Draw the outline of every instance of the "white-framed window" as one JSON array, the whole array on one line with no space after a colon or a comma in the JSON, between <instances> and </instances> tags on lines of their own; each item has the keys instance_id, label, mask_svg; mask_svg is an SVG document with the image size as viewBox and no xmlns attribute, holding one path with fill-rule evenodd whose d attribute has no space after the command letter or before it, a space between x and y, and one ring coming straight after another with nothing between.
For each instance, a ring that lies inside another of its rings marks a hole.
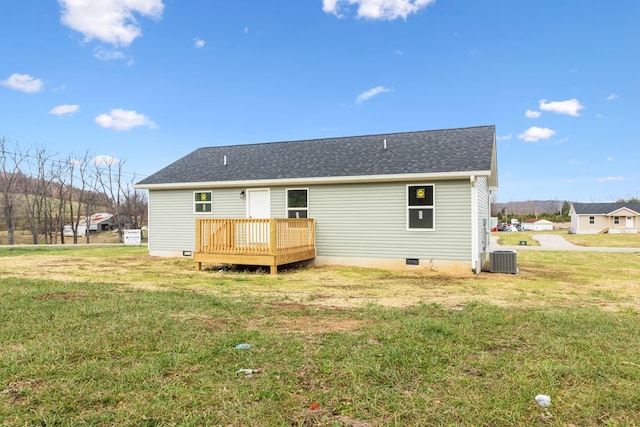
<instances>
[{"instance_id":1,"label":"white-framed window","mask_svg":"<svg viewBox=\"0 0 640 427\"><path fill-rule=\"evenodd\" d=\"M212 214L212 191L194 191L194 214Z\"/></svg>"},{"instance_id":2,"label":"white-framed window","mask_svg":"<svg viewBox=\"0 0 640 427\"><path fill-rule=\"evenodd\" d=\"M407 186L407 230L435 230L435 214L434 209L435 203L435 191L433 184L411 184Z\"/></svg>"},{"instance_id":3,"label":"white-framed window","mask_svg":"<svg viewBox=\"0 0 640 427\"><path fill-rule=\"evenodd\" d=\"M309 208L308 199L309 190L306 188L294 188L292 189L287 189L286 194L286 200L287 218L308 218L308 212Z\"/></svg>"},{"instance_id":4,"label":"white-framed window","mask_svg":"<svg viewBox=\"0 0 640 427\"><path fill-rule=\"evenodd\" d=\"M620 223L620 217L618 216L614 216L614 225L619 225Z\"/></svg>"},{"instance_id":5,"label":"white-framed window","mask_svg":"<svg viewBox=\"0 0 640 427\"><path fill-rule=\"evenodd\" d=\"M589 216L589 224L593 225L594 223L595 225L595 216Z\"/></svg>"}]
</instances>

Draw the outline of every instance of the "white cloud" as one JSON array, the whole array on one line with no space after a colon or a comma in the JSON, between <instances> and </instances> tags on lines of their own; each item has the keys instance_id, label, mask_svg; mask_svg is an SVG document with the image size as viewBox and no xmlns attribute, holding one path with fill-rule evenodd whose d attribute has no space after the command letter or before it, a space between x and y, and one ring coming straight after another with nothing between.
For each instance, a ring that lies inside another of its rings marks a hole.
<instances>
[{"instance_id":1,"label":"white cloud","mask_svg":"<svg viewBox=\"0 0 640 427\"><path fill-rule=\"evenodd\" d=\"M1 82L2 85L11 89L27 93L35 93L41 91L44 87L42 80L33 77L27 74L21 74L15 73L5 80Z\"/></svg>"},{"instance_id":2,"label":"white cloud","mask_svg":"<svg viewBox=\"0 0 640 427\"><path fill-rule=\"evenodd\" d=\"M357 100L356 98L356 103L361 103L373 97L382 93L389 92L392 90L383 86L378 86L373 88L358 95Z\"/></svg>"},{"instance_id":3,"label":"white cloud","mask_svg":"<svg viewBox=\"0 0 640 427\"><path fill-rule=\"evenodd\" d=\"M96 155L91 161L94 165L101 166L109 166L116 165L119 163L119 159L116 158L108 155Z\"/></svg>"},{"instance_id":4,"label":"white cloud","mask_svg":"<svg viewBox=\"0 0 640 427\"><path fill-rule=\"evenodd\" d=\"M613 161L614 159L614 157L610 156L608 156L607 159L609 161Z\"/></svg>"},{"instance_id":5,"label":"white cloud","mask_svg":"<svg viewBox=\"0 0 640 427\"><path fill-rule=\"evenodd\" d=\"M498 141L502 141L509 140L512 138L512 134L507 134L509 135L499 136L496 138Z\"/></svg>"},{"instance_id":6,"label":"white cloud","mask_svg":"<svg viewBox=\"0 0 640 427\"><path fill-rule=\"evenodd\" d=\"M338 0L323 0L323 11L326 13L330 13L335 15L339 17L343 16L339 14L338 9Z\"/></svg>"},{"instance_id":7,"label":"white cloud","mask_svg":"<svg viewBox=\"0 0 640 427\"><path fill-rule=\"evenodd\" d=\"M541 116L541 112L540 111L528 110L525 112L525 116L528 118L538 118Z\"/></svg>"},{"instance_id":8,"label":"white cloud","mask_svg":"<svg viewBox=\"0 0 640 427\"><path fill-rule=\"evenodd\" d=\"M357 14L358 18L362 18L376 20L393 20L399 18L405 19L410 15L416 13L435 2L435 0L323 0L323 11L334 15L340 18L344 17L342 10L353 6L357 6Z\"/></svg>"},{"instance_id":9,"label":"white cloud","mask_svg":"<svg viewBox=\"0 0 640 427\"><path fill-rule=\"evenodd\" d=\"M100 60L105 62L110 61L115 61L119 60L123 61L127 61L129 65L133 63L132 58L126 55L121 51L116 49L110 50L112 49L106 49L102 47L97 47L94 51L94 57Z\"/></svg>"},{"instance_id":10,"label":"white cloud","mask_svg":"<svg viewBox=\"0 0 640 427\"><path fill-rule=\"evenodd\" d=\"M194 44L196 48L201 48L205 46L206 42L204 40L197 38L196 39L194 43Z\"/></svg>"},{"instance_id":11,"label":"white cloud","mask_svg":"<svg viewBox=\"0 0 640 427\"><path fill-rule=\"evenodd\" d=\"M61 116L67 115L71 115L79 111L79 105L75 104L69 105L71 104L65 104L54 107L49 112L49 114L51 114Z\"/></svg>"},{"instance_id":12,"label":"white cloud","mask_svg":"<svg viewBox=\"0 0 640 427\"><path fill-rule=\"evenodd\" d=\"M113 109L107 114L102 114L96 117L95 121L99 126L120 131L130 130L135 127L145 126L151 129L158 127L154 122L144 115L132 110Z\"/></svg>"},{"instance_id":13,"label":"white cloud","mask_svg":"<svg viewBox=\"0 0 640 427\"><path fill-rule=\"evenodd\" d=\"M249 33L249 28L248 26L244 28L244 33L247 34Z\"/></svg>"},{"instance_id":14,"label":"white cloud","mask_svg":"<svg viewBox=\"0 0 640 427\"><path fill-rule=\"evenodd\" d=\"M83 34L85 42L96 39L102 42L118 46L128 46L142 34L139 24L134 14L155 19L161 19L164 7L162 0L102 0L98 1L78 0L57 0L61 8L61 22L70 28Z\"/></svg>"},{"instance_id":15,"label":"white cloud","mask_svg":"<svg viewBox=\"0 0 640 427\"><path fill-rule=\"evenodd\" d=\"M597 182L611 182L618 181L622 181L625 179L622 177L602 177L604 178L599 178L598 177Z\"/></svg>"},{"instance_id":16,"label":"white cloud","mask_svg":"<svg viewBox=\"0 0 640 427\"><path fill-rule=\"evenodd\" d=\"M534 127L528 129L524 132L518 136L518 138L528 142L536 142L540 140L547 139L551 137L556 133L554 130L547 128Z\"/></svg>"},{"instance_id":17,"label":"white cloud","mask_svg":"<svg viewBox=\"0 0 640 427\"><path fill-rule=\"evenodd\" d=\"M605 99L609 100L613 100L619 98L619 95L615 94L616 93L612 93Z\"/></svg>"},{"instance_id":18,"label":"white cloud","mask_svg":"<svg viewBox=\"0 0 640 427\"><path fill-rule=\"evenodd\" d=\"M545 99L539 101L539 108L544 111L549 111L558 114L563 114L578 117L580 114L580 110L586 108L576 99L572 99L564 101L557 101L549 102Z\"/></svg>"}]
</instances>

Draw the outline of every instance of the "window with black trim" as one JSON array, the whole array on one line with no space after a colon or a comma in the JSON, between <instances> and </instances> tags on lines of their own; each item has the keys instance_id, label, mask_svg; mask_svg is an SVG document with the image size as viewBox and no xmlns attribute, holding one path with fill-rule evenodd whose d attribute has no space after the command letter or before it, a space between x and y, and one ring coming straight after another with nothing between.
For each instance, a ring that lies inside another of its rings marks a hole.
<instances>
[{"instance_id":1,"label":"window with black trim","mask_svg":"<svg viewBox=\"0 0 640 427\"><path fill-rule=\"evenodd\" d=\"M619 225L620 223L620 217L618 216L614 216L614 225Z\"/></svg>"},{"instance_id":2,"label":"window with black trim","mask_svg":"<svg viewBox=\"0 0 640 427\"><path fill-rule=\"evenodd\" d=\"M287 218L308 218L308 189L287 189Z\"/></svg>"},{"instance_id":3,"label":"window with black trim","mask_svg":"<svg viewBox=\"0 0 640 427\"><path fill-rule=\"evenodd\" d=\"M194 213L199 214L205 214L212 213L212 191L204 191L202 192L194 192Z\"/></svg>"},{"instance_id":4,"label":"window with black trim","mask_svg":"<svg viewBox=\"0 0 640 427\"><path fill-rule=\"evenodd\" d=\"M411 230L434 230L434 185L430 184L426 185L407 185L407 228Z\"/></svg>"}]
</instances>

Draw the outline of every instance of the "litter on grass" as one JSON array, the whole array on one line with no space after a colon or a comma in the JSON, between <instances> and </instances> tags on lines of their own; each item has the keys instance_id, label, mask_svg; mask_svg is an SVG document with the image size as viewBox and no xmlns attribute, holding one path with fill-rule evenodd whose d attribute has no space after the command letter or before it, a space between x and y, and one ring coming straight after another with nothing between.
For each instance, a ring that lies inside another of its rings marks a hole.
<instances>
[{"instance_id":1,"label":"litter on grass","mask_svg":"<svg viewBox=\"0 0 640 427\"><path fill-rule=\"evenodd\" d=\"M235 349L250 349L253 347L250 344L242 343L235 346Z\"/></svg>"},{"instance_id":2,"label":"litter on grass","mask_svg":"<svg viewBox=\"0 0 640 427\"><path fill-rule=\"evenodd\" d=\"M551 402L551 398L547 395L540 394L535 396L535 399L538 404L542 407L547 408L550 406Z\"/></svg>"},{"instance_id":3,"label":"litter on grass","mask_svg":"<svg viewBox=\"0 0 640 427\"><path fill-rule=\"evenodd\" d=\"M236 372L236 374L243 374L248 375L262 372L258 369L238 369Z\"/></svg>"}]
</instances>

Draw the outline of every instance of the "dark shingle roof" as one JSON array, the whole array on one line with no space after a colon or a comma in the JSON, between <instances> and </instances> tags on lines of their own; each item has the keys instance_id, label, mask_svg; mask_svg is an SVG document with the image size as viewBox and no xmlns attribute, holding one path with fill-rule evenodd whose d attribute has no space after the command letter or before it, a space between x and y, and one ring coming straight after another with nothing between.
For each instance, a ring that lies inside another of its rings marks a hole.
<instances>
[{"instance_id":1,"label":"dark shingle roof","mask_svg":"<svg viewBox=\"0 0 640 427\"><path fill-rule=\"evenodd\" d=\"M137 183L141 187L152 185L205 182L221 182L336 177L345 177L398 174L491 171L494 158L495 126L480 126L465 128L424 131L295 141L200 148Z\"/></svg>"},{"instance_id":2,"label":"dark shingle roof","mask_svg":"<svg viewBox=\"0 0 640 427\"><path fill-rule=\"evenodd\" d=\"M573 203L574 211L579 215L602 215L609 214L623 208L627 208L635 212L640 213L640 203Z\"/></svg>"}]
</instances>

